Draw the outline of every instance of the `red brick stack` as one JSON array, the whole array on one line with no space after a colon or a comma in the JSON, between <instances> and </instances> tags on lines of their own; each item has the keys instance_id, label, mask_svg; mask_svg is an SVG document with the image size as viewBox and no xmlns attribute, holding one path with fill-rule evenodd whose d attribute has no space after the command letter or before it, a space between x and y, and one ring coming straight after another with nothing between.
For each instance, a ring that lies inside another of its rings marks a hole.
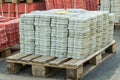
<instances>
[{"instance_id":1,"label":"red brick stack","mask_svg":"<svg viewBox=\"0 0 120 80\"><path fill-rule=\"evenodd\" d=\"M5 4L1 4L0 8L1 6L0 11L1 16L3 14L5 15L3 16L10 17L15 17L15 4L9 3L3 3Z\"/></svg>"},{"instance_id":2,"label":"red brick stack","mask_svg":"<svg viewBox=\"0 0 120 80\"><path fill-rule=\"evenodd\" d=\"M46 2L42 1L39 3L29 3L31 4L21 3L17 4L11 3L7 3L1 4L0 9L0 15L7 17L18 17L22 14L26 13L30 13L31 11L40 10L45 10L46 9L45 4L45 3Z\"/></svg>"},{"instance_id":3,"label":"red brick stack","mask_svg":"<svg viewBox=\"0 0 120 80\"><path fill-rule=\"evenodd\" d=\"M63 0L54 0L55 4L55 8L58 9L64 8L64 5Z\"/></svg>"},{"instance_id":4,"label":"red brick stack","mask_svg":"<svg viewBox=\"0 0 120 80\"><path fill-rule=\"evenodd\" d=\"M6 48L7 48L7 40L8 42L7 35L5 29L6 28L0 28L0 51Z\"/></svg>"},{"instance_id":5,"label":"red brick stack","mask_svg":"<svg viewBox=\"0 0 120 80\"><path fill-rule=\"evenodd\" d=\"M91 11L92 10L93 11L98 10L98 5L97 0L85 0L86 4L86 9Z\"/></svg>"},{"instance_id":6,"label":"red brick stack","mask_svg":"<svg viewBox=\"0 0 120 80\"><path fill-rule=\"evenodd\" d=\"M17 4L11 3L5 3L1 4L0 9L0 15L8 17L15 17L19 18L21 14L28 13L29 13L36 10L44 10L55 9L59 9L63 8L61 9L74 8L81 8L89 10L98 10L98 4L99 0L44 0L46 1L42 0L40 2L27 4L28 3L21 3Z\"/></svg>"},{"instance_id":7,"label":"red brick stack","mask_svg":"<svg viewBox=\"0 0 120 80\"><path fill-rule=\"evenodd\" d=\"M65 9L68 8L74 8L74 1L72 0L63 0L64 7Z\"/></svg>"},{"instance_id":8,"label":"red brick stack","mask_svg":"<svg viewBox=\"0 0 120 80\"><path fill-rule=\"evenodd\" d=\"M77 4L76 8L81 8L86 9L86 5L85 0L77 0L76 3Z\"/></svg>"},{"instance_id":9,"label":"red brick stack","mask_svg":"<svg viewBox=\"0 0 120 80\"><path fill-rule=\"evenodd\" d=\"M2 42L2 46L3 46L1 49L4 47L5 49L6 47L11 47L17 44L19 44L19 19L13 19L13 18L12 19L11 18L8 18L8 19L5 18L5 19L3 19L4 20L3 22L0 22L0 30L1 30L0 35L2 35L2 37L0 38L1 40L0 40ZM4 35L2 33L4 32ZM1 21L3 20L1 19ZM4 40L3 42L2 40ZM6 32L6 35L5 35ZM6 19L6 21L5 20ZM3 30L4 29L4 31ZM5 38L3 39L3 38ZM5 21L5 22L4 21ZM1 29L2 29L2 30ZM1 44L1 43L0 44Z\"/></svg>"},{"instance_id":10,"label":"red brick stack","mask_svg":"<svg viewBox=\"0 0 120 80\"><path fill-rule=\"evenodd\" d=\"M89 10L98 10L98 7L97 0L46 0L45 4L46 2L46 7L47 11L49 9L56 9L65 8L63 9L72 8L81 8Z\"/></svg>"},{"instance_id":11,"label":"red brick stack","mask_svg":"<svg viewBox=\"0 0 120 80\"><path fill-rule=\"evenodd\" d=\"M12 24L14 24L15 32L16 43L19 44L20 39L19 30L19 19L13 21L15 22Z\"/></svg>"},{"instance_id":12,"label":"red brick stack","mask_svg":"<svg viewBox=\"0 0 120 80\"><path fill-rule=\"evenodd\" d=\"M46 0L45 2L46 8L47 10L52 9L54 9L56 4L55 4L54 0Z\"/></svg>"},{"instance_id":13,"label":"red brick stack","mask_svg":"<svg viewBox=\"0 0 120 80\"><path fill-rule=\"evenodd\" d=\"M97 4L99 5L100 4L100 0L97 0Z\"/></svg>"},{"instance_id":14,"label":"red brick stack","mask_svg":"<svg viewBox=\"0 0 120 80\"><path fill-rule=\"evenodd\" d=\"M40 10L45 10L45 8L43 4L41 3L33 3L29 4L23 3L25 4L21 3L17 5L16 3L16 13L17 11L16 16L20 17L20 15L26 13L30 13L31 11Z\"/></svg>"}]
</instances>

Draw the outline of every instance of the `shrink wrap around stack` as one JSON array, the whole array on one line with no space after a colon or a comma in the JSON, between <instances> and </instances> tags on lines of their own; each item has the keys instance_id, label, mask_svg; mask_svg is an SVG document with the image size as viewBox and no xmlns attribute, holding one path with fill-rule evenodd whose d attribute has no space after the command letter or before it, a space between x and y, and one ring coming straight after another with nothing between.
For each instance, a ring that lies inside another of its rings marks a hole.
<instances>
[{"instance_id":1,"label":"shrink wrap around stack","mask_svg":"<svg viewBox=\"0 0 120 80\"><path fill-rule=\"evenodd\" d=\"M64 57L72 58L77 59L81 59L86 57L89 55L94 53L99 50L103 47L110 43L113 39L113 35L114 19L114 15L107 12L99 11L86 11L78 9L69 9L65 11L66 10L58 9L60 10L56 10L42 11L33 12L30 14L26 14L22 16L21 17L20 27L21 41L21 52L26 53L28 53L47 56Z\"/></svg>"}]
</instances>

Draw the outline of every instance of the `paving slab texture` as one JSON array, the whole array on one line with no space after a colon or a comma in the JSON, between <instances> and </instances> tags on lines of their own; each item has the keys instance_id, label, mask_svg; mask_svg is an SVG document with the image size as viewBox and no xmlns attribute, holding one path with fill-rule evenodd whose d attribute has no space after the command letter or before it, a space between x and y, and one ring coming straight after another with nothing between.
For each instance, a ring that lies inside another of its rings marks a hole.
<instances>
[{"instance_id":1,"label":"paving slab texture","mask_svg":"<svg viewBox=\"0 0 120 80\"><path fill-rule=\"evenodd\" d=\"M105 61L101 64L95 69L92 71L81 80L120 80L120 29L116 30L115 29L114 38L116 40L117 44L117 51L115 55ZM48 78L44 78L32 77L31 75L31 71L30 69L32 68L27 68L23 70L21 70L23 71L17 74L8 74L6 67L6 65L5 61L1 61L3 62L0 62L0 80L65 80L65 74L64 70L62 70L54 75Z\"/></svg>"}]
</instances>

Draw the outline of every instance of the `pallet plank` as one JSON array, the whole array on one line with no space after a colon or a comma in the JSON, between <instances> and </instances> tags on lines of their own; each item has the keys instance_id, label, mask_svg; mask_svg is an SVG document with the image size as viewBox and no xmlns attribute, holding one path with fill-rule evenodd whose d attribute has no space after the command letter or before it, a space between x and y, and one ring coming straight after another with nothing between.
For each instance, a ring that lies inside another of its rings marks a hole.
<instances>
[{"instance_id":1,"label":"pallet plank","mask_svg":"<svg viewBox=\"0 0 120 80\"><path fill-rule=\"evenodd\" d=\"M69 60L69 58L58 58L54 60L49 62L50 65L58 65Z\"/></svg>"},{"instance_id":2,"label":"pallet plank","mask_svg":"<svg viewBox=\"0 0 120 80\"><path fill-rule=\"evenodd\" d=\"M71 66L79 60L73 59L72 59L68 61L63 64L65 66Z\"/></svg>"},{"instance_id":3,"label":"pallet plank","mask_svg":"<svg viewBox=\"0 0 120 80\"><path fill-rule=\"evenodd\" d=\"M55 57L47 56L41 56L43 57L39 57L37 58L32 60L32 62L41 63L46 63L54 59L55 59Z\"/></svg>"},{"instance_id":4,"label":"pallet plank","mask_svg":"<svg viewBox=\"0 0 120 80\"><path fill-rule=\"evenodd\" d=\"M20 60L20 59L28 56L32 54L28 54L18 53L18 54L8 57L7 56L7 61L8 59L13 60Z\"/></svg>"},{"instance_id":5,"label":"pallet plank","mask_svg":"<svg viewBox=\"0 0 120 80\"><path fill-rule=\"evenodd\" d=\"M35 55L30 55L21 59L23 61L27 61L27 62L39 57L41 56Z\"/></svg>"}]
</instances>

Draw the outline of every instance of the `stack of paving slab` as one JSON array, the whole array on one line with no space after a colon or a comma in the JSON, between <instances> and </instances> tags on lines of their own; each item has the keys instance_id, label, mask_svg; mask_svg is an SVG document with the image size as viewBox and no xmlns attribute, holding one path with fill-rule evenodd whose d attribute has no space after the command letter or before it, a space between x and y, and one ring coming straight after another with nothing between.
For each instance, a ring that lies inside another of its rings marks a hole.
<instances>
[{"instance_id":1,"label":"stack of paving slab","mask_svg":"<svg viewBox=\"0 0 120 80\"><path fill-rule=\"evenodd\" d=\"M34 19L35 19L34 15L27 14L27 15L24 14L20 20L20 39L21 49L21 53L32 54L36 53L35 52L35 37L34 33L35 33L34 23Z\"/></svg>"},{"instance_id":2,"label":"stack of paving slab","mask_svg":"<svg viewBox=\"0 0 120 80\"><path fill-rule=\"evenodd\" d=\"M105 11L109 11L111 6L110 5L110 0L101 0L100 3L101 5L100 10Z\"/></svg>"},{"instance_id":3,"label":"stack of paving slab","mask_svg":"<svg viewBox=\"0 0 120 80\"><path fill-rule=\"evenodd\" d=\"M104 11L108 11L115 14L115 22L118 23L120 22L120 0L101 0L101 10Z\"/></svg>"},{"instance_id":4,"label":"stack of paving slab","mask_svg":"<svg viewBox=\"0 0 120 80\"><path fill-rule=\"evenodd\" d=\"M86 57L90 55L90 54L94 54L94 53L107 45L112 42L113 38L114 17L114 14L109 14L108 12L100 11L88 11L81 9L69 9L65 10L61 9L54 9L56 10L42 11L36 11L29 14L25 14L21 16L20 26L21 44L21 53L40 55L49 56L61 57L65 58L65 57L77 59L81 59Z\"/></svg>"}]
</instances>

